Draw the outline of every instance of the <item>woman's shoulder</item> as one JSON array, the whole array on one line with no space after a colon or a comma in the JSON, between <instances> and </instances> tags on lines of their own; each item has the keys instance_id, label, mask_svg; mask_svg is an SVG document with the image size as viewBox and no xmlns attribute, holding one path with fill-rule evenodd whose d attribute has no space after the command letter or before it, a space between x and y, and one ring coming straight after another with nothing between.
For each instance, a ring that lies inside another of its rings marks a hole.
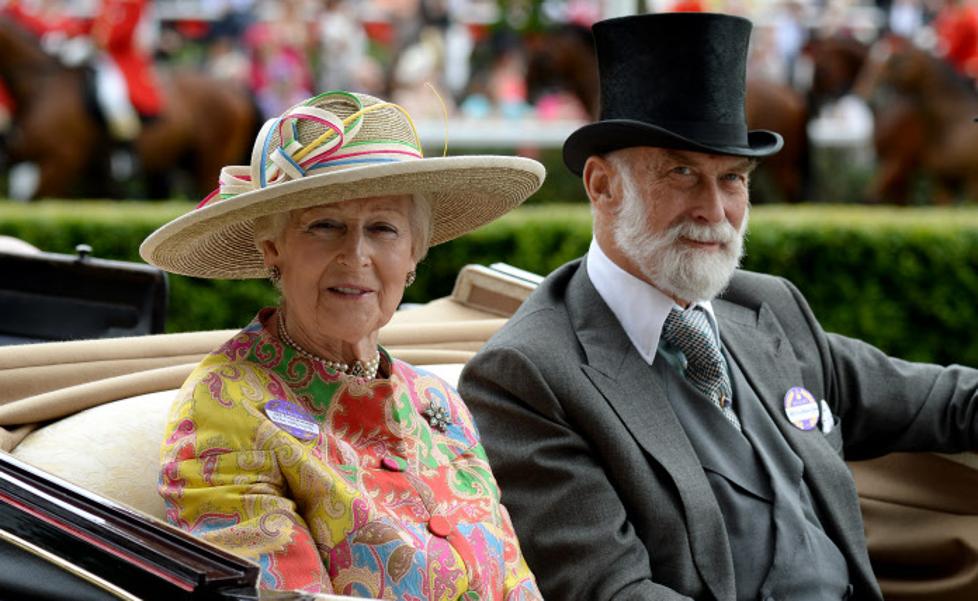
<instances>
[{"instance_id":1,"label":"woman's shoulder","mask_svg":"<svg viewBox=\"0 0 978 601\"><path fill-rule=\"evenodd\" d=\"M451 390L455 391L457 380L463 365L449 363L418 366L399 359L391 358L392 374L397 374L403 379L425 379Z\"/></svg>"},{"instance_id":2,"label":"woman's shoulder","mask_svg":"<svg viewBox=\"0 0 978 601\"><path fill-rule=\"evenodd\" d=\"M199 411L211 406L229 409L240 407L260 407L267 398L282 397L285 393L283 382L262 359L263 349L268 343L264 339L260 323L256 320L227 340L198 363L182 386L175 403L174 412Z\"/></svg>"},{"instance_id":3,"label":"woman's shoulder","mask_svg":"<svg viewBox=\"0 0 978 601\"><path fill-rule=\"evenodd\" d=\"M451 438L458 438L459 442L468 445L478 444L479 439L478 430L470 412L454 385L463 366L452 364L442 364L417 366L395 359L392 365L392 377L400 379L417 410L431 422L435 415L446 420L445 434Z\"/></svg>"}]
</instances>

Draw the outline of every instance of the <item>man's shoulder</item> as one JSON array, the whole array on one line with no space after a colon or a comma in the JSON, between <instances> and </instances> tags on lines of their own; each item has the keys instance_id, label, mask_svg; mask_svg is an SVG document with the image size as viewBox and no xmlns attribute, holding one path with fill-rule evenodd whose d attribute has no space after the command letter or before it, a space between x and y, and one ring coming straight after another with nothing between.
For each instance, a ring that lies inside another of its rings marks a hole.
<instances>
[{"instance_id":1,"label":"man's shoulder","mask_svg":"<svg viewBox=\"0 0 978 601\"><path fill-rule=\"evenodd\" d=\"M798 300L796 296L797 291L789 281L779 276L738 269L734 274L727 288L721 295L721 299L754 309L765 303L777 305L786 302L796 304Z\"/></svg>"},{"instance_id":2,"label":"man's shoulder","mask_svg":"<svg viewBox=\"0 0 978 601\"><path fill-rule=\"evenodd\" d=\"M579 258L565 264L550 273L522 304L516 312L490 341L490 345L499 345L525 347L551 343L553 338L572 331L567 303L574 277L584 266L583 259Z\"/></svg>"}]
</instances>

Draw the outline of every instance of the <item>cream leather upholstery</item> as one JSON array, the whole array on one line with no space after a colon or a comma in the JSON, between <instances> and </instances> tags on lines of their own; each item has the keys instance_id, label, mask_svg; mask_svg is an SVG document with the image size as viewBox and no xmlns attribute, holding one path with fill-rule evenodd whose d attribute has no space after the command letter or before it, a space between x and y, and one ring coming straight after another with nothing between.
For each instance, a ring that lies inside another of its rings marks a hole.
<instances>
[{"instance_id":1,"label":"cream leather upholstery","mask_svg":"<svg viewBox=\"0 0 978 601\"><path fill-rule=\"evenodd\" d=\"M92 407L39 428L26 436L11 452L14 456L79 486L163 520L164 506L156 488L159 472L160 450L169 407L177 392L173 389L142 394ZM455 385L464 363L419 365Z\"/></svg>"},{"instance_id":2,"label":"cream leather upholstery","mask_svg":"<svg viewBox=\"0 0 978 601\"><path fill-rule=\"evenodd\" d=\"M37 429L23 440L11 453L24 461L89 490L161 519L165 508L155 486L158 478L160 449L169 406L175 395L175 389L145 394L96 406Z\"/></svg>"}]
</instances>

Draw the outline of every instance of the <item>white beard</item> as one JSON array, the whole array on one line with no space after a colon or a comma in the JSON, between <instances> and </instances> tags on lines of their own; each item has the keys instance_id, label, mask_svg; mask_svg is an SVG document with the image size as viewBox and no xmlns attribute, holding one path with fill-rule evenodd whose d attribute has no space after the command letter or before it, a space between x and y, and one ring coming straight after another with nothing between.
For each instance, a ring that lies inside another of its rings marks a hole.
<instances>
[{"instance_id":1,"label":"white beard","mask_svg":"<svg viewBox=\"0 0 978 601\"><path fill-rule=\"evenodd\" d=\"M709 301L724 290L743 256L743 242L748 220L748 211L746 211L739 231L726 221L715 225L705 225L686 220L659 234L652 234L647 210L629 176L624 174L624 196L613 227L614 239L619 248L637 267L646 278L662 291L676 299L691 302ZM721 242L720 250L706 250L692 247L678 240L682 238L704 242Z\"/></svg>"}]
</instances>

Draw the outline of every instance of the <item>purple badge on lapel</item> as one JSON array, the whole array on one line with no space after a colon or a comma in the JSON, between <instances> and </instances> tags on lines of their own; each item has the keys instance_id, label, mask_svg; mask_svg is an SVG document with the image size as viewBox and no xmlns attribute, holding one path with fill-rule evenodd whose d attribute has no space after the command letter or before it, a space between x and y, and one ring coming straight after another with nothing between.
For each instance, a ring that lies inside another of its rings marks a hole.
<instances>
[{"instance_id":1,"label":"purple badge on lapel","mask_svg":"<svg viewBox=\"0 0 978 601\"><path fill-rule=\"evenodd\" d=\"M798 428L802 430L811 430L816 427L820 415L819 406L813 395L809 391L802 387L792 387L786 394L784 398L784 403L785 413L791 423Z\"/></svg>"},{"instance_id":2,"label":"purple badge on lapel","mask_svg":"<svg viewBox=\"0 0 978 601\"><path fill-rule=\"evenodd\" d=\"M294 403L281 399L274 399L265 404L265 412L271 421L293 436L301 440L311 440L317 438L319 434L319 425L307 411Z\"/></svg>"}]
</instances>

